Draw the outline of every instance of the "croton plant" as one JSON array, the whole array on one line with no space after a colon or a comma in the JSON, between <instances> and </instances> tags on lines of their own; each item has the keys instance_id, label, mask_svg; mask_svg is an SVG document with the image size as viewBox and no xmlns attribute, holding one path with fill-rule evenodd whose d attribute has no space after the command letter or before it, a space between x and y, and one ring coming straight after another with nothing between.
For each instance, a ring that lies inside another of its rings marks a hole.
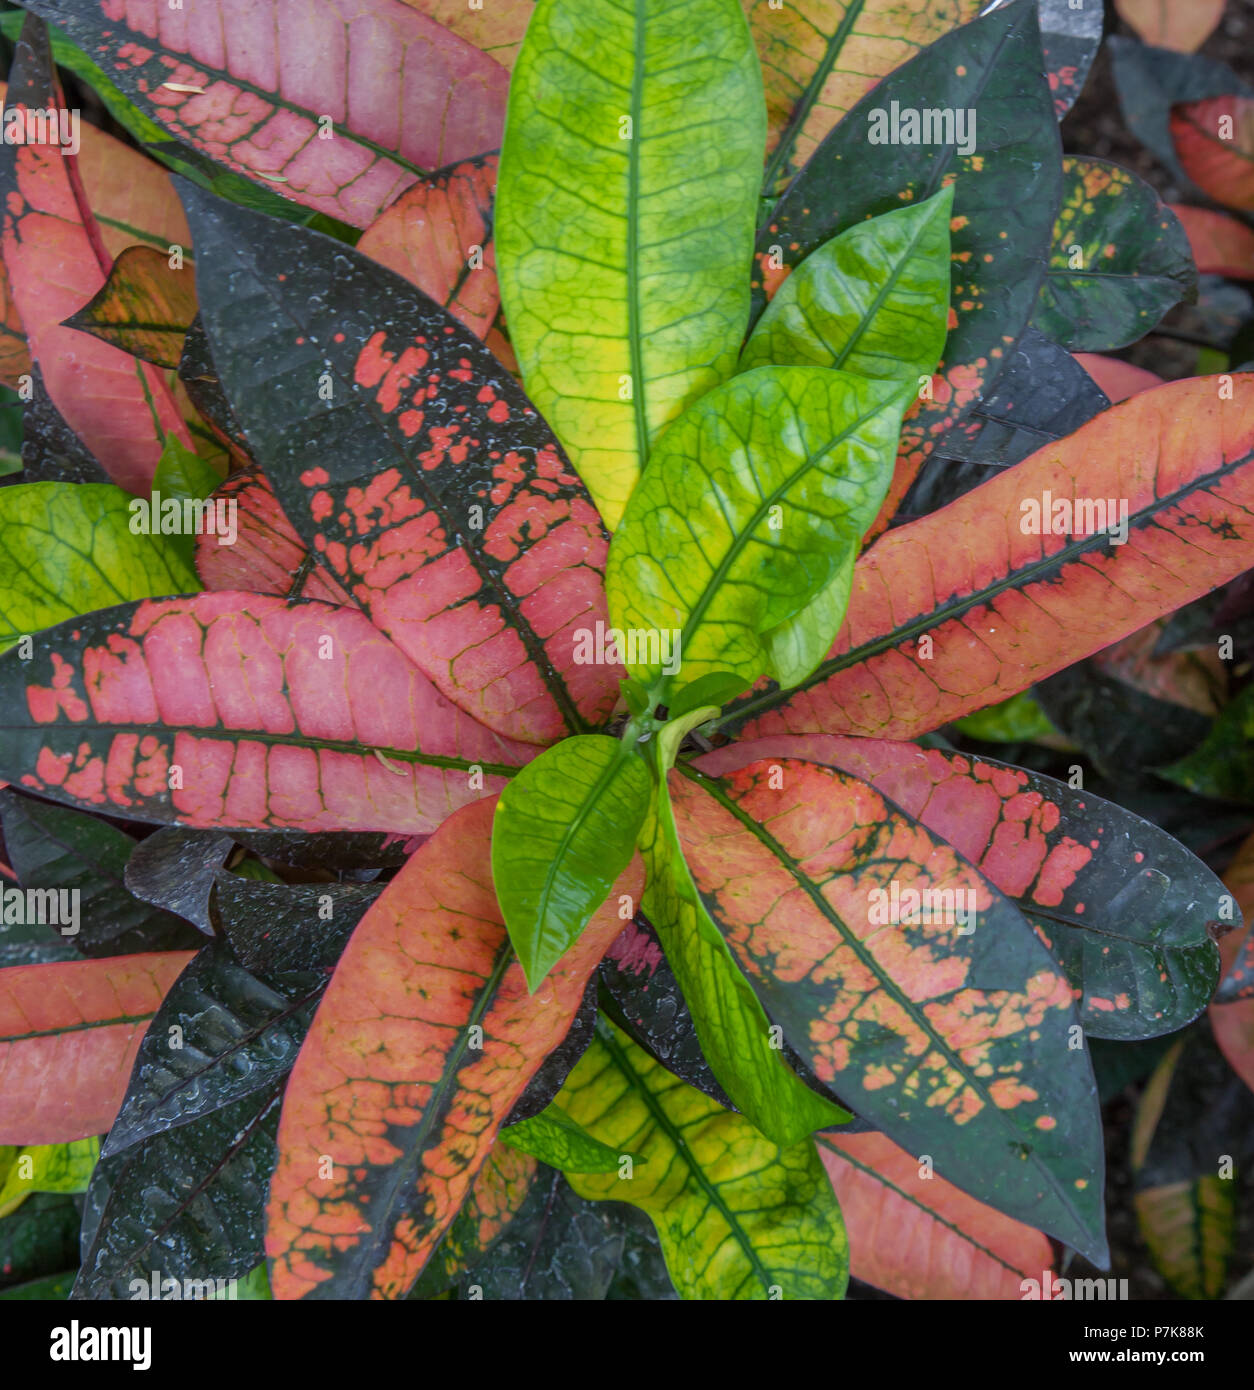
<instances>
[{"instance_id":1,"label":"croton plant","mask_svg":"<svg viewBox=\"0 0 1254 1390\"><path fill-rule=\"evenodd\" d=\"M1102 1062L1193 1025L1236 956L1242 897L1163 827L1097 794L1083 741L1048 721L1058 676L1102 652L1132 669L1164 624L1254 568L1254 378L1233 361L1111 401L1071 353L1126 348L1197 288L1187 230L1145 182L1112 163L1062 154L1058 128L1101 39L1100 4L1044 1L756 0L29 0L0 19L12 52L0 157L4 308L0 363L23 427L0 500L0 808L6 852L0 958L0 1264L26 1270L18 1296L362 1298L841 1299L852 1276L902 1297L1019 1298L1079 1257L1107 1270ZM1235 1182L1221 1167L1140 1194L1169 1278L1213 1292L1217 1217ZM1249 949L1213 1008L1231 1066L1254 1075L1251 1006ZM1172 119L1181 156L1226 188L1210 107L1249 99L1212 93ZM1247 706L1232 705L1175 778L1222 776ZM1188 234L1236 257L1245 223L1198 208ZM1242 658L1230 640L1211 663L1239 690ZM999 737L1030 751L1028 768L984 754ZM1108 386L1133 367L1085 358ZM1138 1139L1143 1162L1169 1073Z\"/></svg>"}]
</instances>

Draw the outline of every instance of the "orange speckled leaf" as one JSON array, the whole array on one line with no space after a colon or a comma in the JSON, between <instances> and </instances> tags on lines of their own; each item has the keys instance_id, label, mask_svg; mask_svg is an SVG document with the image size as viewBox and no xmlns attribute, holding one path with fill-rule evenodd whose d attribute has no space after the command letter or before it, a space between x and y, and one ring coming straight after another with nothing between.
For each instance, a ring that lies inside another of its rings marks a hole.
<instances>
[{"instance_id":1,"label":"orange speckled leaf","mask_svg":"<svg viewBox=\"0 0 1254 1390\"><path fill-rule=\"evenodd\" d=\"M638 894L643 880L638 859L533 997L508 942L491 879L489 852L493 807L488 801L462 809L420 847L358 925L321 1002L288 1083L279 1133L279 1159L270 1192L266 1248L277 1298L398 1298L410 1288L460 1208L506 1117L547 1054L562 1041L580 1005L589 976L618 932L617 893Z\"/></svg>"},{"instance_id":2,"label":"orange speckled leaf","mask_svg":"<svg viewBox=\"0 0 1254 1390\"><path fill-rule=\"evenodd\" d=\"M202 532L195 540L195 566L205 589L248 591L287 597L295 592L301 597L341 605L357 606L334 579L315 562L280 508L272 486L261 471L252 466L232 475L213 494L215 500L237 503L237 534L234 545L219 544L219 536Z\"/></svg>"},{"instance_id":3,"label":"orange speckled leaf","mask_svg":"<svg viewBox=\"0 0 1254 1390\"><path fill-rule=\"evenodd\" d=\"M26 8L62 28L146 115L207 156L309 207L363 228L419 176L499 145L509 76L499 64L433 20L396 0L322 0L314 6L287 0L200 0L175 8L161 0L28 0Z\"/></svg>"},{"instance_id":4,"label":"orange speckled leaf","mask_svg":"<svg viewBox=\"0 0 1254 1390\"><path fill-rule=\"evenodd\" d=\"M1212 1004L1208 1012L1215 1040L1229 1063L1250 1089L1254 1092L1254 998L1244 998L1233 1002ZM1223 880L1235 902L1234 919L1245 923L1245 930L1232 931L1219 942L1223 972L1229 972L1243 953L1250 955L1250 941L1254 934L1254 834L1241 844Z\"/></svg>"},{"instance_id":5,"label":"orange speckled leaf","mask_svg":"<svg viewBox=\"0 0 1254 1390\"><path fill-rule=\"evenodd\" d=\"M583 660L579 634L607 618L604 573L609 541L595 507L550 428L498 359L440 305L358 251L303 227L273 220L188 187L183 195L198 243L197 288L212 360L233 412L298 535L383 633L422 670L446 698L504 736L542 744L607 720L617 699L621 668Z\"/></svg>"},{"instance_id":6,"label":"orange speckled leaf","mask_svg":"<svg viewBox=\"0 0 1254 1390\"><path fill-rule=\"evenodd\" d=\"M1100 1262L1106 1258L1102 1207L1103 1155L1096 1087L1067 980L1017 908L939 837L897 809L869 784L832 769L790 759L757 761L719 780L696 773L670 779L684 856L702 897L766 1010L815 1075L857 1114L912 1152L929 1154L947 1180L1008 1215L1052 1233Z\"/></svg>"},{"instance_id":7,"label":"orange speckled leaf","mask_svg":"<svg viewBox=\"0 0 1254 1390\"><path fill-rule=\"evenodd\" d=\"M921 1177L919 1160L879 1133L849 1134L834 1132L818 1136L819 1152L840 1203L849 1236L852 1276L904 1299L1021 1300L1023 1279L1042 1280L1044 1271L1054 1268L1053 1251L1045 1235L979 1202L934 1173Z\"/></svg>"},{"instance_id":8,"label":"orange speckled leaf","mask_svg":"<svg viewBox=\"0 0 1254 1390\"><path fill-rule=\"evenodd\" d=\"M71 428L119 486L146 495L167 433L173 433L190 449L191 438L160 372L115 348L62 325L104 285L110 261L91 217L78 200L83 188L73 158L67 158L56 143L4 144L0 146L0 190L4 208L0 239L15 306L24 325L32 358L39 364L49 397ZM56 84L44 26L27 18L10 82L10 110L45 111L66 109Z\"/></svg>"},{"instance_id":9,"label":"orange speckled leaf","mask_svg":"<svg viewBox=\"0 0 1254 1390\"><path fill-rule=\"evenodd\" d=\"M767 173L763 184L767 195L777 193L807 160L830 130L880 79L951 29L978 16L984 0L795 0L782 7L772 0L742 0L762 65L769 121Z\"/></svg>"},{"instance_id":10,"label":"orange speckled leaf","mask_svg":"<svg viewBox=\"0 0 1254 1390\"><path fill-rule=\"evenodd\" d=\"M37 633L30 661L20 661L18 646L0 656L0 774L13 784L88 810L107 810L130 819L198 826L429 833L454 809L500 788L500 776L529 759L535 749L497 736L443 699L422 674L355 609L247 593L221 592L121 605Z\"/></svg>"},{"instance_id":11,"label":"orange speckled leaf","mask_svg":"<svg viewBox=\"0 0 1254 1390\"><path fill-rule=\"evenodd\" d=\"M1019 907L1062 968L1075 991L1080 1018L1089 1036L1128 1040L1156 1036L1183 1027L1205 1009L1218 981L1219 956L1207 928L1219 915L1225 890L1205 865L1163 830L1115 805L1044 776L1002 763L897 742L818 735L782 736L729 745L697 760L701 769L719 775L765 758L791 757L828 765L865 781L952 846Z\"/></svg>"},{"instance_id":12,"label":"orange speckled leaf","mask_svg":"<svg viewBox=\"0 0 1254 1390\"><path fill-rule=\"evenodd\" d=\"M1173 106L1170 119L1171 136L1181 164L1190 178L1206 193L1223 205L1247 211L1254 211L1254 98L1229 95Z\"/></svg>"},{"instance_id":13,"label":"orange speckled leaf","mask_svg":"<svg viewBox=\"0 0 1254 1390\"><path fill-rule=\"evenodd\" d=\"M1167 383L1113 407L940 511L887 533L857 561L845 623L828 658L801 687L784 695L767 689L749 696L722 721L747 724L750 735L789 732L841 733L907 739L1008 697L1227 582L1249 568L1254 540L1254 373ZM1096 527L1109 507L1127 503L1127 543L1118 544ZM1046 525L1059 524L1059 534L1033 534L1034 518L1043 508ZM1104 513L1072 506L1101 499Z\"/></svg>"},{"instance_id":14,"label":"orange speckled leaf","mask_svg":"<svg viewBox=\"0 0 1254 1390\"><path fill-rule=\"evenodd\" d=\"M1150 371L1119 359L1098 354L1075 353L1075 359L1093 379L1114 404L1140 392L1163 383L1163 378Z\"/></svg>"},{"instance_id":15,"label":"orange speckled leaf","mask_svg":"<svg viewBox=\"0 0 1254 1390\"><path fill-rule=\"evenodd\" d=\"M516 366L512 350L497 324L500 305L492 227L492 213L498 158L493 154L460 164L411 187L365 231L356 249L410 281L434 299L490 347L513 370Z\"/></svg>"},{"instance_id":16,"label":"orange speckled leaf","mask_svg":"<svg viewBox=\"0 0 1254 1390\"><path fill-rule=\"evenodd\" d=\"M468 1195L442 1240L426 1272L428 1277L439 1272L445 1282L452 1282L485 1254L519 1213L531 1191L539 1166L535 1158L497 1140L474 1179Z\"/></svg>"},{"instance_id":17,"label":"orange speckled leaf","mask_svg":"<svg viewBox=\"0 0 1254 1390\"><path fill-rule=\"evenodd\" d=\"M1199 274L1216 274L1242 279L1254 279L1254 230L1236 219L1218 211L1171 203L1170 208L1181 222L1189 241Z\"/></svg>"},{"instance_id":18,"label":"orange speckled leaf","mask_svg":"<svg viewBox=\"0 0 1254 1390\"><path fill-rule=\"evenodd\" d=\"M1115 7L1119 15L1147 44L1184 53L1195 52L1220 24L1227 0L1115 0Z\"/></svg>"},{"instance_id":19,"label":"orange speckled leaf","mask_svg":"<svg viewBox=\"0 0 1254 1390\"><path fill-rule=\"evenodd\" d=\"M0 971L0 1144L56 1144L104 1133L112 1125L124 1096L139 1043L171 984L195 953L171 952L10 967Z\"/></svg>"}]
</instances>

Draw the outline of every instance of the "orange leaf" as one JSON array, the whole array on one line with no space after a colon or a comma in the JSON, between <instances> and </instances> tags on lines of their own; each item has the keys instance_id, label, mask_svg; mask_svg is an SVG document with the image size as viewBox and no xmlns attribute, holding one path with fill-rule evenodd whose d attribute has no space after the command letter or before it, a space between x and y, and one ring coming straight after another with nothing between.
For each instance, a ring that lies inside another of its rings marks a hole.
<instances>
[{"instance_id":1,"label":"orange leaf","mask_svg":"<svg viewBox=\"0 0 1254 1390\"><path fill-rule=\"evenodd\" d=\"M1249 568L1254 540L1254 373L1169 383L1127 399L937 512L887 533L857 561L845 623L827 659L793 692L762 691L746 698L723 722L749 721L747 733L824 732L907 739L1011 696L1227 582ZM1100 516L1086 507L1098 500L1117 513L1126 502L1126 544L1096 529Z\"/></svg>"},{"instance_id":2,"label":"orange leaf","mask_svg":"<svg viewBox=\"0 0 1254 1390\"><path fill-rule=\"evenodd\" d=\"M327 990L293 1070L280 1123L278 1164L271 1184L266 1247L276 1298L403 1297L464 1202L476 1174L490 1153L501 1125L546 1056L563 1040L583 998L588 978L619 931L618 893L637 898L643 881L638 859L533 997L510 946L492 884L489 852L495 799L468 806L448 819L414 854L358 925Z\"/></svg>"},{"instance_id":3,"label":"orange leaf","mask_svg":"<svg viewBox=\"0 0 1254 1390\"><path fill-rule=\"evenodd\" d=\"M1195 52L1217 27L1223 16L1226 0L1115 0L1115 6L1120 16L1147 44L1186 53Z\"/></svg>"}]
</instances>

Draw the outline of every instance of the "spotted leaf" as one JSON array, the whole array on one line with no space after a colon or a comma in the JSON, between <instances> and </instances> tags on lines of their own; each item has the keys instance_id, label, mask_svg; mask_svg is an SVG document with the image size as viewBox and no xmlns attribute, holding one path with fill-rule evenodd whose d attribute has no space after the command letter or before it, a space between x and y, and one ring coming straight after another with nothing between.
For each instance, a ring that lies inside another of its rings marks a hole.
<instances>
[{"instance_id":1,"label":"spotted leaf","mask_svg":"<svg viewBox=\"0 0 1254 1390\"><path fill-rule=\"evenodd\" d=\"M459 164L412 186L367 229L357 244L358 250L408 280L448 310L461 323L489 346L506 365L514 366L513 352L499 325L500 293L496 272L493 230L493 207L498 159L494 154Z\"/></svg>"},{"instance_id":2,"label":"spotted leaf","mask_svg":"<svg viewBox=\"0 0 1254 1390\"><path fill-rule=\"evenodd\" d=\"M833 235L874 216L929 197L954 182L949 332L944 355L929 391L907 418L885 516L891 514L939 436L974 403L998 371L1029 320L1044 274L1061 188L1059 140L1045 78L1035 5L1015 4L997 10L940 38L864 96L820 145L776 205L757 236L751 321L756 321L784 277Z\"/></svg>"},{"instance_id":3,"label":"spotted leaf","mask_svg":"<svg viewBox=\"0 0 1254 1390\"><path fill-rule=\"evenodd\" d=\"M803 0L782 7L768 0L742 0L763 68L769 122L767 167L763 191L776 196L838 122L876 82L953 28L975 18L982 7L978 0Z\"/></svg>"},{"instance_id":4,"label":"spotted leaf","mask_svg":"<svg viewBox=\"0 0 1254 1390\"><path fill-rule=\"evenodd\" d=\"M1249 567L1254 491L1254 374L1195 379L1143 391L935 513L895 529L878 541L856 564L846 622L827 658L794 694L760 691L725 718L755 733L806 732L909 738L1010 696L1229 581ZM1117 544L1096 526L1127 502L1127 544ZM1031 526L1043 507L1055 534L1032 534Z\"/></svg>"},{"instance_id":5,"label":"spotted leaf","mask_svg":"<svg viewBox=\"0 0 1254 1390\"><path fill-rule=\"evenodd\" d=\"M197 0L194 10L171 9L152 0L30 0L26 8L59 27L110 76L123 93L176 139L272 190L356 226L365 226L417 177L499 144L508 76L499 64L427 16L396 0L328 0L314 11L279 0Z\"/></svg>"},{"instance_id":6,"label":"spotted leaf","mask_svg":"<svg viewBox=\"0 0 1254 1390\"><path fill-rule=\"evenodd\" d=\"M507 941L488 867L492 806L486 801L451 818L417 851L359 923L324 997L289 1081L279 1133L280 1158L270 1189L267 1244L273 1290L277 1298L403 1297L456 1215L506 1116L549 1051L560 1043L583 998L586 982L620 926L616 913L604 907L533 997ZM637 895L641 875L632 868L620 882L624 890Z\"/></svg>"},{"instance_id":7,"label":"spotted leaf","mask_svg":"<svg viewBox=\"0 0 1254 1390\"><path fill-rule=\"evenodd\" d=\"M814 1071L854 1112L911 1152L932 1154L941 1176L1003 1213L1052 1233L1099 1262L1106 1258L1102 1205L1103 1165L1100 1119L1092 1070L1066 978L1014 905L932 831L899 811L869 784L829 768L787 759L757 761L719 780L695 773L671 779L677 822L688 866L708 908L769 1013Z\"/></svg>"},{"instance_id":8,"label":"spotted leaf","mask_svg":"<svg viewBox=\"0 0 1254 1390\"><path fill-rule=\"evenodd\" d=\"M513 75L497 200L498 263L507 322L529 392L560 438L613 530L661 428L732 372L746 326L748 292L744 271L751 252L765 128L761 75L746 23L736 0L539 0Z\"/></svg>"},{"instance_id":9,"label":"spotted leaf","mask_svg":"<svg viewBox=\"0 0 1254 1390\"><path fill-rule=\"evenodd\" d=\"M1108 161L1070 157L1064 160L1064 190L1049 267L1032 323L1069 350L1105 351L1123 347L1144 337L1177 302L1196 294L1196 276L1187 237L1173 212L1164 205L1152 188L1130 172Z\"/></svg>"},{"instance_id":10,"label":"spotted leaf","mask_svg":"<svg viewBox=\"0 0 1254 1390\"><path fill-rule=\"evenodd\" d=\"M575 662L575 637L604 615L603 568L608 544L595 509L548 427L492 352L433 301L356 251L304 228L272 221L187 187L185 197L202 252L196 262L202 315L218 375L252 450L297 532L334 578L449 700L507 736L543 744L608 716L618 694L615 668Z\"/></svg>"},{"instance_id":11,"label":"spotted leaf","mask_svg":"<svg viewBox=\"0 0 1254 1390\"><path fill-rule=\"evenodd\" d=\"M500 738L448 704L419 672L356 611L313 602L288 605L276 597L226 592L134 604L103 610L37 635L31 660L22 662L18 648L0 657L0 774L15 785L85 809L108 809L127 818L193 826L323 830L370 829L402 834L428 834L454 808L497 789L497 778L530 757L531 747Z\"/></svg>"},{"instance_id":12,"label":"spotted leaf","mask_svg":"<svg viewBox=\"0 0 1254 1390\"><path fill-rule=\"evenodd\" d=\"M812 735L762 739L716 751L700 760L701 768L719 775L765 758L791 757L824 764L862 779L957 850L1025 913L1075 989L1081 1021L1090 1036L1130 1040L1173 1032L1189 1023L1206 1007L1219 977L1219 955L1207 927L1220 919L1225 889L1204 865L1165 831L1113 804L1043 776L991 760L970 758L910 744Z\"/></svg>"},{"instance_id":13,"label":"spotted leaf","mask_svg":"<svg viewBox=\"0 0 1254 1390\"><path fill-rule=\"evenodd\" d=\"M201 582L209 590L236 590L303 598L356 607L340 585L321 567L317 566L281 509L268 478L253 466L233 474L215 491L213 500L236 504L237 531L234 545L224 545L220 535L201 532L195 538L195 563Z\"/></svg>"},{"instance_id":14,"label":"spotted leaf","mask_svg":"<svg viewBox=\"0 0 1254 1390\"><path fill-rule=\"evenodd\" d=\"M58 1144L105 1132L110 1127L121 1103L138 1046L163 997L194 953L169 952L11 967L0 971L0 1144Z\"/></svg>"}]
</instances>

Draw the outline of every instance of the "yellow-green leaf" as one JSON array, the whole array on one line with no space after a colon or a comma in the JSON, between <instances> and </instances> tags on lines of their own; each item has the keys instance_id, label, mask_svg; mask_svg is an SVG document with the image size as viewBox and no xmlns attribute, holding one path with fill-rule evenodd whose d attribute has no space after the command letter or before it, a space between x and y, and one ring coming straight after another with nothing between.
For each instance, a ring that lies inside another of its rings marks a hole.
<instances>
[{"instance_id":1,"label":"yellow-green leaf","mask_svg":"<svg viewBox=\"0 0 1254 1390\"><path fill-rule=\"evenodd\" d=\"M704 1300L840 1299L848 1282L848 1248L839 1207L811 1138L784 1149L768 1141L747 1121L678 1079L605 1021L559 1095L565 1112L609 1147L641 1153L649 1162L633 1165L629 1176L571 1173L567 1178L578 1194L588 1199L624 1201L645 1211L655 1224L670 1277L682 1298Z\"/></svg>"},{"instance_id":2,"label":"yellow-green leaf","mask_svg":"<svg viewBox=\"0 0 1254 1390\"><path fill-rule=\"evenodd\" d=\"M497 190L496 241L502 300L528 393L561 440L610 528L616 526L657 433L689 404L732 373L748 319L748 274L766 131L765 107L759 63L738 0L539 0L514 71Z\"/></svg>"}]
</instances>

